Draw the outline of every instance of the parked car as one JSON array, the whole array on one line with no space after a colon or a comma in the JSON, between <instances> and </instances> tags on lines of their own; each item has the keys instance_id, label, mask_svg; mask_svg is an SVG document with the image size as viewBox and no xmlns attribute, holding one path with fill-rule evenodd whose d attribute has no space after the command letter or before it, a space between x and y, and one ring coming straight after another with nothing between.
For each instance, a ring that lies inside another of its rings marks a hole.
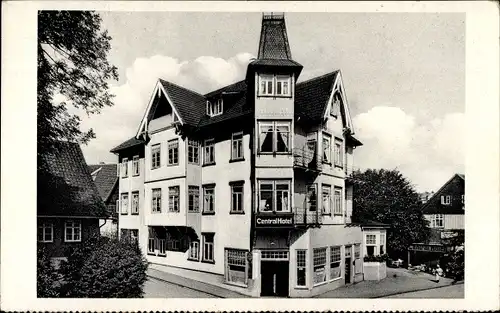
<instances>
[{"instance_id":1,"label":"parked car","mask_svg":"<svg viewBox=\"0 0 500 313\"><path fill-rule=\"evenodd\" d=\"M395 260L390 259L389 262L389 266L392 267L396 267L398 268L403 266L403 260L399 259Z\"/></svg>"}]
</instances>

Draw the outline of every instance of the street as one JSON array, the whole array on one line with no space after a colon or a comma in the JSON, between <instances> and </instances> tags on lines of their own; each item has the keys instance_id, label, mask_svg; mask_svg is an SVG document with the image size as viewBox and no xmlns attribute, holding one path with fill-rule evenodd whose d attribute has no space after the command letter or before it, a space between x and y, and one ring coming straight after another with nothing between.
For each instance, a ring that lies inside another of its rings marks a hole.
<instances>
[{"instance_id":1,"label":"street","mask_svg":"<svg viewBox=\"0 0 500 313\"><path fill-rule=\"evenodd\" d=\"M449 298L455 298L457 299L464 298L464 284L459 284L455 285L449 286L439 288L412 292L401 294L385 297L383 298L432 298L436 299Z\"/></svg>"},{"instance_id":2,"label":"street","mask_svg":"<svg viewBox=\"0 0 500 313\"><path fill-rule=\"evenodd\" d=\"M144 298L215 298L214 296L191 289L183 287L163 281L152 278L148 278L148 279L144 287Z\"/></svg>"}]
</instances>

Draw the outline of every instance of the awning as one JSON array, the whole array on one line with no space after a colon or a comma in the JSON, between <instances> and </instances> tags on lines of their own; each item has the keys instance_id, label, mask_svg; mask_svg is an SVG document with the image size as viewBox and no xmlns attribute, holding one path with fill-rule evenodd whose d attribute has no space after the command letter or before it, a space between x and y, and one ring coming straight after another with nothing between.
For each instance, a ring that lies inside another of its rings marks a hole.
<instances>
[{"instance_id":1,"label":"awning","mask_svg":"<svg viewBox=\"0 0 500 313\"><path fill-rule=\"evenodd\" d=\"M192 227L186 226L164 226L164 227L171 237L175 238L180 239L186 236L193 241L199 241L199 238L195 231Z\"/></svg>"}]
</instances>

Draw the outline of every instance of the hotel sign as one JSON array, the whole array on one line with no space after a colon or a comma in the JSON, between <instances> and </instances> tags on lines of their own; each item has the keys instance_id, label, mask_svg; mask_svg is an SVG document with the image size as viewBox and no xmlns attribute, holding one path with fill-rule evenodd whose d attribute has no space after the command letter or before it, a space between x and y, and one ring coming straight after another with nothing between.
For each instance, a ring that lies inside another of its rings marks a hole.
<instances>
[{"instance_id":1,"label":"hotel sign","mask_svg":"<svg viewBox=\"0 0 500 313\"><path fill-rule=\"evenodd\" d=\"M409 250L414 251L433 252L446 252L446 248L445 246L433 245L418 244L414 244L409 247Z\"/></svg>"},{"instance_id":2,"label":"hotel sign","mask_svg":"<svg viewBox=\"0 0 500 313\"><path fill-rule=\"evenodd\" d=\"M290 228L294 227L294 224L293 215L257 215L255 219L255 224L256 228Z\"/></svg>"}]
</instances>

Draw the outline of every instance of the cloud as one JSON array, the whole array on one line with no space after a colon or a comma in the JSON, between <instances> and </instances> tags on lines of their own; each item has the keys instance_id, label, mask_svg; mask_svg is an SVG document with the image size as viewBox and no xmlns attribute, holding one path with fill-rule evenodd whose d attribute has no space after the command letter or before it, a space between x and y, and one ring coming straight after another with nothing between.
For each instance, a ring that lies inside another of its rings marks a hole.
<instances>
[{"instance_id":1,"label":"cloud","mask_svg":"<svg viewBox=\"0 0 500 313\"><path fill-rule=\"evenodd\" d=\"M396 107L378 106L358 115L353 120L357 135L364 145L355 150L355 166L362 168L397 168L414 183L418 191L435 191L455 173L464 171L465 155L463 138L464 138L465 117L464 113L450 113L441 118L419 122L415 118Z\"/></svg>"},{"instance_id":2,"label":"cloud","mask_svg":"<svg viewBox=\"0 0 500 313\"><path fill-rule=\"evenodd\" d=\"M246 67L253 55L246 53L240 53L228 59L224 59L210 56L202 56L193 60L183 61L167 56L157 55L147 58L137 58L134 62L125 72L125 80L123 84L111 87L111 93L115 95L113 107L102 109L101 114L89 116L82 116L82 129L93 128L97 138L92 140L88 145L82 148L88 163L107 162L115 162L117 158L108 151L114 147L134 135L142 118L158 78L164 79L201 93L205 93L243 79L246 73Z\"/></svg>"}]
</instances>

